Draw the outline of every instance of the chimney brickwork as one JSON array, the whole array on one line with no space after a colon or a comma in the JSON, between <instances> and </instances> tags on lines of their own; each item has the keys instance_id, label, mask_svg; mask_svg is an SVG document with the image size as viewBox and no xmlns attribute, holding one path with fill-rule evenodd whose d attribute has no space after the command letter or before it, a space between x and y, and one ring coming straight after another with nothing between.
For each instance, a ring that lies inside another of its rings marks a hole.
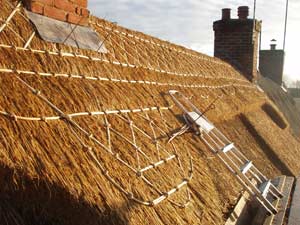
<instances>
[{"instance_id":1,"label":"chimney brickwork","mask_svg":"<svg viewBox=\"0 0 300 225\"><path fill-rule=\"evenodd\" d=\"M261 23L256 20L254 23L253 19L248 19L249 11L249 7L243 6L238 8L238 13L239 19L233 19L228 16L228 9L222 10L222 19L214 22L215 41L214 56L226 61L241 71L248 80L253 81L257 81L257 70L258 48L258 43L259 35L261 28Z\"/></svg>"},{"instance_id":2,"label":"chimney brickwork","mask_svg":"<svg viewBox=\"0 0 300 225\"><path fill-rule=\"evenodd\" d=\"M281 86L283 81L284 58L284 54L285 56L284 50L277 50L276 48L276 44L271 44L271 49L269 50L261 50L260 53L259 68L260 72L263 76L267 77L272 80L276 83Z\"/></svg>"},{"instance_id":3,"label":"chimney brickwork","mask_svg":"<svg viewBox=\"0 0 300 225\"><path fill-rule=\"evenodd\" d=\"M87 0L23 0L25 5L27 9L35 13L39 14L58 20L69 23L76 24L83 26L88 26L90 12L87 8Z\"/></svg>"}]
</instances>

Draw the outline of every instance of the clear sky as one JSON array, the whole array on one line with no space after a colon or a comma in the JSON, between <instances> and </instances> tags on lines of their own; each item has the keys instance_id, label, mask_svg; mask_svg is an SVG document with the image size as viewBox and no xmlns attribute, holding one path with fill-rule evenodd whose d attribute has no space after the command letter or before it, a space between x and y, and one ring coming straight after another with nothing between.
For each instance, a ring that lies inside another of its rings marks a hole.
<instances>
[{"instance_id":1,"label":"clear sky","mask_svg":"<svg viewBox=\"0 0 300 225\"><path fill-rule=\"evenodd\" d=\"M248 5L250 8L250 15L253 15L253 0L154 0L89 0L89 8L94 15L117 23L128 28L134 29L193 49L209 55L213 55L213 45L214 35L212 27L213 21L221 19L221 8L232 8L232 17L237 17L237 7L243 5ZM270 40L274 38L278 41L278 48L282 48L284 27L285 9L286 0L257 0L257 19L263 20L262 43L262 49L269 49ZM285 76L292 80L300 79L300 0L289 0L289 10L286 51L286 55Z\"/></svg>"}]
</instances>

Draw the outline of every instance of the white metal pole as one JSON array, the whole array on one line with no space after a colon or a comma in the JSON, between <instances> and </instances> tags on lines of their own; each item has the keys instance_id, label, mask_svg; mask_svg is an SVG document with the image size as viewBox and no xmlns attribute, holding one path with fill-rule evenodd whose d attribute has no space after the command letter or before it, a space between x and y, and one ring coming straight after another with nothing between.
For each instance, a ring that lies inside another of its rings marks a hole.
<instances>
[{"instance_id":1,"label":"white metal pole","mask_svg":"<svg viewBox=\"0 0 300 225\"><path fill-rule=\"evenodd\" d=\"M283 49L285 52L286 42L287 29L288 15L289 1L290 0L286 0L286 8L285 23L284 34Z\"/></svg>"}]
</instances>

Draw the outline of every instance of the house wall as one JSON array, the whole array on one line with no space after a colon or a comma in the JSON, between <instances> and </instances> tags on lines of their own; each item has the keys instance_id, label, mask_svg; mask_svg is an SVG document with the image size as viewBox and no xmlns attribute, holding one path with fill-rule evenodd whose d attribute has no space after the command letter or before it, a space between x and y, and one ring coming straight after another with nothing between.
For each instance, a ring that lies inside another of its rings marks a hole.
<instances>
[{"instance_id":1,"label":"house wall","mask_svg":"<svg viewBox=\"0 0 300 225\"><path fill-rule=\"evenodd\" d=\"M90 12L87 8L87 0L23 0L25 5L27 9L35 13L39 14L58 20L84 26L88 26Z\"/></svg>"},{"instance_id":2,"label":"house wall","mask_svg":"<svg viewBox=\"0 0 300 225\"><path fill-rule=\"evenodd\" d=\"M223 12L222 19L214 22L213 28L215 32L215 43L214 56L226 61L241 71L248 80L253 81L257 81L257 66L258 40L259 34L261 30L261 23L255 20L255 24L253 19L248 19L248 15L249 11L248 7L239 7L238 11L239 19L231 19L228 13L228 9L224 9Z\"/></svg>"}]
</instances>

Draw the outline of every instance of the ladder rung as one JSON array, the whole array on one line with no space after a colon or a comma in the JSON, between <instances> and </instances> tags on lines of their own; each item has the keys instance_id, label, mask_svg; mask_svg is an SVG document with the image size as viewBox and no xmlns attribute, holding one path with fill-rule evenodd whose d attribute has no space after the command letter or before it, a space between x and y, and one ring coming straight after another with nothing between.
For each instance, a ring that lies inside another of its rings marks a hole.
<instances>
[{"instance_id":1,"label":"ladder rung","mask_svg":"<svg viewBox=\"0 0 300 225\"><path fill-rule=\"evenodd\" d=\"M271 185L271 181L270 180L268 181L264 182L266 183L261 184L261 187L260 185L259 189L263 197L266 198L267 195L269 191Z\"/></svg>"},{"instance_id":2,"label":"ladder rung","mask_svg":"<svg viewBox=\"0 0 300 225\"><path fill-rule=\"evenodd\" d=\"M253 165L252 161L248 161L241 169L241 173L246 174L248 171Z\"/></svg>"},{"instance_id":3,"label":"ladder rung","mask_svg":"<svg viewBox=\"0 0 300 225\"><path fill-rule=\"evenodd\" d=\"M232 144L229 144L222 149L222 152L225 153L226 153L234 148L234 143L230 143Z\"/></svg>"}]
</instances>

